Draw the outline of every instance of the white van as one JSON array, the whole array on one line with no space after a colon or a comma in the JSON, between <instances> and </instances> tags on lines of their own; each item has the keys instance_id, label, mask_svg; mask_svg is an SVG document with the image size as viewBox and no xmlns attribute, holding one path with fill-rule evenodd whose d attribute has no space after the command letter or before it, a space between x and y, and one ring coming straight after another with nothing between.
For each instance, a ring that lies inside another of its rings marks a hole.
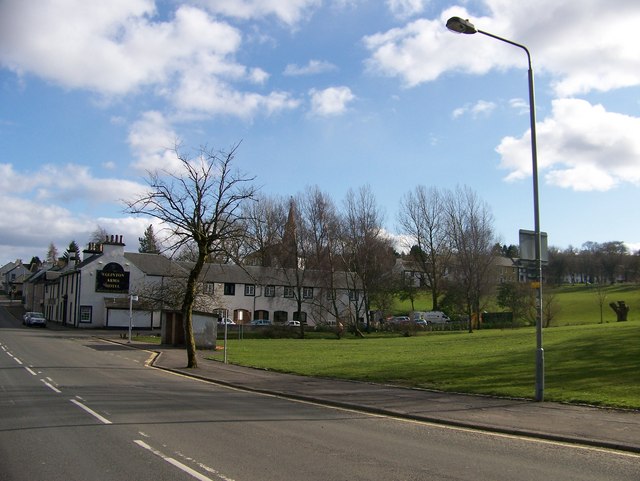
<instances>
[{"instance_id":1,"label":"white van","mask_svg":"<svg viewBox=\"0 0 640 481\"><path fill-rule=\"evenodd\" d=\"M423 317L428 323L437 324L442 324L450 322L450 318L441 311L429 311L424 313L423 312Z\"/></svg>"}]
</instances>

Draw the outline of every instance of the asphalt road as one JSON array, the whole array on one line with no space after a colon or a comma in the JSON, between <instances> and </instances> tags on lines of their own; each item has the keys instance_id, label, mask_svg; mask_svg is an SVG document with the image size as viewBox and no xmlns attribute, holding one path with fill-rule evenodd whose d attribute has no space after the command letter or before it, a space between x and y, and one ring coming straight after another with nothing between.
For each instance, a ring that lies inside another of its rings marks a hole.
<instances>
[{"instance_id":1,"label":"asphalt road","mask_svg":"<svg viewBox=\"0 0 640 481\"><path fill-rule=\"evenodd\" d=\"M231 481L432 480L507 481L548 480L640 480L640 457L636 455L532 440L400 420L325 407L230 389L146 367L150 353L98 340L85 331L61 331L23 327L0 307L0 480L132 480L220 480Z\"/></svg>"}]
</instances>

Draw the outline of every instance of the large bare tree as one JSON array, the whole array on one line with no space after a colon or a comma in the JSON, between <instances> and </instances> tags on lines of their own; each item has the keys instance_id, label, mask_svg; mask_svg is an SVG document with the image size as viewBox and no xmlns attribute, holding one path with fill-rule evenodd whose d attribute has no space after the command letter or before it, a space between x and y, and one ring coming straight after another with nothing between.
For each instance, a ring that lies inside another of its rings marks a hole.
<instances>
[{"instance_id":1,"label":"large bare tree","mask_svg":"<svg viewBox=\"0 0 640 481\"><path fill-rule=\"evenodd\" d=\"M439 310L439 298L442 293L444 280L449 266L452 251L451 244L451 239L448 234L446 214L443 195L436 187L428 188L418 185L413 192L407 192L401 201L398 221L403 232L408 238L411 258L419 268L431 293L433 310Z\"/></svg>"},{"instance_id":2,"label":"large bare tree","mask_svg":"<svg viewBox=\"0 0 640 481\"><path fill-rule=\"evenodd\" d=\"M379 291L387 289L392 282L392 270L395 260L390 239L384 235L382 227L383 215L376 201L374 193L369 186L364 186L357 191L349 190L345 199L342 233L343 243L342 251L347 268L347 280L353 293L352 305L354 309L354 329L358 333L358 321L361 316L365 318L368 329L371 321L370 316L371 300L376 297Z\"/></svg>"},{"instance_id":3,"label":"large bare tree","mask_svg":"<svg viewBox=\"0 0 640 481\"><path fill-rule=\"evenodd\" d=\"M445 204L447 217L447 224L454 251L454 265L452 282L459 283L465 296L467 313L470 317L469 330L472 331L474 317L479 323L481 308L481 300L495 286L495 277L492 271L494 264L494 252L495 239L493 227L493 217L488 206L473 190L465 186L448 193Z\"/></svg>"},{"instance_id":4,"label":"large bare tree","mask_svg":"<svg viewBox=\"0 0 640 481\"><path fill-rule=\"evenodd\" d=\"M126 202L128 213L147 215L163 221L170 231L166 242L176 250L192 242L197 248L197 255L188 277L181 308L184 324L189 369L197 367L196 349L193 331L192 312L196 300L197 284L207 258L220 255L225 256L237 245L237 240L244 236L245 230L241 214L241 203L254 198L256 190L252 183L254 179L231 167L239 145L235 144L228 152L212 150L202 146L194 156L188 156L176 146L175 153L180 168L176 170L160 170L148 173L148 190L135 199Z\"/></svg>"},{"instance_id":5,"label":"large bare tree","mask_svg":"<svg viewBox=\"0 0 640 481\"><path fill-rule=\"evenodd\" d=\"M274 267L277 263L278 251L281 245L287 218L287 202L281 198L262 195L258 195L255 202L243 203L243 215L245 222L247 235L245 244L243 246L244 251L243 260L244 265L257 265L265 267Z\"/></svg>"}]
</instances>

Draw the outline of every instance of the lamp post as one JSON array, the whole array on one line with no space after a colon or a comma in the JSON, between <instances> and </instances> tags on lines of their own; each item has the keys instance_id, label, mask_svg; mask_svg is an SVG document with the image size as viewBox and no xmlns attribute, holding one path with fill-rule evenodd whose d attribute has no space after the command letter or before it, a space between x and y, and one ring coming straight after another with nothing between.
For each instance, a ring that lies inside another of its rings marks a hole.
<instances>
[{"instance_id":1,"label":"lamp post","mask_svg":"<svg viewBox=\"0 0 640 481\"><path fill-rule=\"evenodd\" d=\"M528 63L528 76L530 119L533 187L534 217L535 259L535 266L537 277L535 285L537 291L536 320L536 376L535 401L543 401L544 395L544 354L542 338L542 248L539 211L538 177L537 156L536 127L534 88L534 79L530 52L526 46L487 32L477 29L470 21L457 17L451 17L446 24L447 28L457 33L470 34L479 33L520 48L526 52Z\"/></svg>"}]
</instances>

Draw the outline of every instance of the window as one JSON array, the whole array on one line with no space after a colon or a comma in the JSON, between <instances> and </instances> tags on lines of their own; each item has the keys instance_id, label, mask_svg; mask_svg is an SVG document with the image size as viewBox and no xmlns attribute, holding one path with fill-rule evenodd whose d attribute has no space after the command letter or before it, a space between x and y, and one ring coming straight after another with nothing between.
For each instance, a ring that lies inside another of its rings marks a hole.
<instances>
[{"instance_id":1,"label":"window","mask_svg":"<svg viewBox=\"0 0 640 481\"><path fill-rule=\"evenodd\" d=\"M224 295L228 295L233 296L235 295L235 284L233 283L225 283L224 286Z\"/></svg>"},{"instance_id":2,"label":"window","mask_svg":"<svg viewBox=\"0 0 640 481\"><path fill-rule=\"evenodd\" d=\"M307 320L307 313L303 311L299 313L297 311L293 313L293 320L298 321L302 324L306 324Z\"/></svg>"},{"instance_id":3,"label":"window","mask_svg":"<svg viewBox=\"0 0 640 481\"><path fill-rule=\"evenodd\" d=\"M214 283L208 282L204 284L204 293L210 295L212 295L214 292Z\"/></svg>"},{"instance_id":4,"label":"window","mask_svg":"<svg viewBox=\"0 0 640 481\"><path fill-rule=\"evenodd\" d=\"M92 321L92 306L80 306L80 323L91 323Z\"/></svg>"},{"instance_id":5,"label":"window","mask_svg":"<svg viewBox=\"0 0 640 481\"><path fill-rule=\"evenodd\" d=\"M294 289L291 287L286 287L285 285L284 290L284 297L287 298L293 298L294 296Z\"/></svg>"},{"instance_id":6,"label":"window","mask_svg":"<svg viewBox=\"0 0 640 481\"><path fill-rule=\"evenodd\" d=\"M303 298L306 299L312 299L313 297L313 288L311 287L303 287Z\"/></svg>"},{"instance_id":7,"label":"window","mask_svg":"<svg viewBox=\"0 0 640 481\"><path fill-rule=\"evenodd\" d=\"M335 300L336 298L336 294L335 290L331 289L328 289L327 292L327 297L326 295L327 300Z\"/></svg>"},{"instance_id":8,"label":"window","mask_svg":"<svg viewBox=\"0 0 640 481\"><path fill-rule=\"evenodd\" d=\"M266 287L265 285L264 293L265 297L274 297L275 295L275 286L273 285L267 285Z\"/></svg>"},{"instance_id":9,"label":"window","mask_svg":"<svg viewBox=\"0 0 640 481\"><path fill-rule=\"evenodd\" d=\"M274 314L274 322L278 324L284 324L288 319L288 312L284 311L275 311Z\"/></svg>"},{"instance_id":10,"label":"window","mask_svg":"<svg viewBox=\"0 0 640 481\"><path fill-rule=\"evenodd\" d=\"M357 301L358 299L358 291L354 290L350 290L349 293L349 297L350 301Z\"/></svg>"},{"instance_id":11,"label":"window","mask_svg":"<svg viewBox=\"0 0 640 481\"><path fill-rule=\"evenodd\" d=\"M245 284L244 293L245 296L255 296L255 285L251 284Z\"/></svg>"}]
</instances>

